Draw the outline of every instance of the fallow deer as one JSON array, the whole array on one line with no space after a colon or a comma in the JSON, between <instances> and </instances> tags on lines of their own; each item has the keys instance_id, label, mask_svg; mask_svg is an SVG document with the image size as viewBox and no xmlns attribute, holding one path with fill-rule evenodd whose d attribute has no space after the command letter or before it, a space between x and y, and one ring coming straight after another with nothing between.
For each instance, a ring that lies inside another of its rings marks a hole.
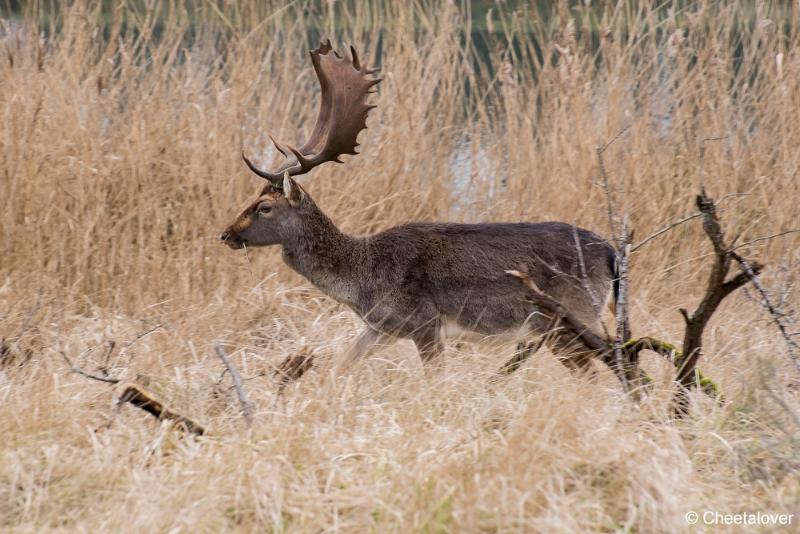
<instances>
[{"instance_id":1,"label":"fallow deer","mask_svg":"<svg viewBox=\"0 0 800 534\"><path fill-rule=\"evenodd\" d=\"M350 58L333 51L329 40L309 54L322 91L318 117L309 139L298 148L273 142L287 160L275 171L260 170L242 153L249 170L268 181L258 196L221 235L221 240L232 248L280 245L284 262L333 299L350 307L367 324L351 350L350 359L365 355L373 345L386 339L409 338L415 343L423 363L432 360L443 351L443 337L451 327L484 335L518 331L542 334L548 329L549 319L526 298L517 279L505 273L508 269L524 270L537 286L564 305L576 318L592 328L600 328L602 299L608 302L614 286L615 250L599 235L563 222L463 224L413 221L369 236L353 236L340 231L315 203L305 189L292 178L328 161L340 162L341 154L356 154L357 137L366 126L367 112L376 106L367 104L367 96L381 80L360 60L352 46ZM571 353L566 363L571 367L587 364ZM567 353L569 347L552 347Z\"/></svg>"}]
</instances>

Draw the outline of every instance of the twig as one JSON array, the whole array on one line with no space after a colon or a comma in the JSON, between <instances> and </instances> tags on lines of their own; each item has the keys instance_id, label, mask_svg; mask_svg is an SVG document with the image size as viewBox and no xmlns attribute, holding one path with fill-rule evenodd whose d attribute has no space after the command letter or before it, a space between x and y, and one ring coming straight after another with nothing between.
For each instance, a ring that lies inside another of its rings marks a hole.
<instances>
[{"instance_id":1,"label":"twig","mask_svg":"<svg viewBox=\"0 0 800 534\"><path fill-rule=\"evenodd\" d=\"M731 250L735 250L734 251L752 244L769 240L783 236L795 233L800 233L800 229L791 229L771 235L761 237L751 240L745 242L738 245Z\"/></svg>"},{"instance_id":2,"label":"twig","mask_svg":"<svg viewBox=\"0 0 800 534\"><path fill-rule=\"evenodd\" d=\"M752 266L741 256L735 252L730 252L731 256L740 266L743 271L756 288L763 300L764 305L770 313L772 317L787 345L789 355L798 371L800 371L800 358L797 353L800 351L800 347L797 342L793 339L791 334L781 318L781 313L772 303L767 292L761 283L758 273L758 265Z\"/></svg>"},{"instance_id":3,"label":"twig","mask_svg":"<svg viewBox=\"0 0 800 534\"><path fill-rule=\"evenodd\" d=\"M232 379L243 414L248 426L251 426L253 421L253 406L244 391L240 375L227 356L223 348L219 343L215 343L214 346L215 351L226 367Z\"/></svg>"},{"instance_id":4,"label":"twig","mask_svg":"<svg viewBox=\"0 0 800 534\"><path fill-rule=\"evenodd\" d=\"M770 385L774 382L773 377L766 376L766 372L762 369L760 374L764 388L777 404L781 406L792 418L797 426L800 427L800 414L793 408L789 404L783 395L774 390Z\"/></svg>"},{"instance_id":5,"label":"twig","mask_svg":"<svg viewBox=\"0 0 800 534\"><path fill-rule=\"evenodd\" d=\"M600 171L603 182L603 186L606 198L607 215L609 224L610 231L616 242L617 240L617 233L615 229L614 220L613 216L615 211L615 205L611 193L607 170L604 163L603 154L611 145L629 129L630 124L618 132L610 141L596 149ZM619 246L618 241L616 246Z\"/></svg>"},{"instance_id":6,"label":"twig","mask_svg":"<svg viewBox=\"0 0 800 534\"><path fill-rule=\"evenodd\" d=\"M197 435L202 435L206 432L202 426L185 416L173 411L136 385L131 384L124 389L117 401L117 408L127 402L149 413L160 420L170 420L175 422L178 427L190 433Z\"/></svg>"},{"instance_id":7,"label":"twig","mask_svg":"<svg viewBox=\"0 0 800 534\"><path fill-rule=\"evenodd\" d=\"M587 292L591 300L593 308L598 317L601 317L602 312L598 296L595 290L589 282L582 248L578 234L577 227L573 222L573 235L578 261L579 267L581 274L581 281L585 291Z\"/></svg>"},{"instance_id":8,"label":"twig","mask_svg":"<svg viewBox=\"0 0 800 534\"><path fill-rule=\"evenodd\" d=\"M670 224L660 229L643 240L631 248L631 255L650 241L686 222L702 216L702 212L696 212Z\"/></svg>"},{"instance_id":9,"label":"twig","mask_svg":"<svg viewBox=\"0 0 800 534\"><path fill-rule=\"evenodd\" d=\"M63 350L59 350L60 355L61 355L70 368L72 372L79 374L87 378L106 383L112 384L116 384L120 382L120 379L103 377L90 373L74 365L70 359Z\"/></svg>"},{"instance_id":10,"label":"twig","mask_svg":"<svg viewBox=\"0 0 800 534\"><path fill-rule=\"evenodd\" d=\"M108 341L108 348L106 352L103 365L100 369L104 375L108 376L108 364L111 356L116 346L116 342L113 340Z\"/></svg>"},{"instance_id":11,"label":"twig","mask_svg":"<svg viewBox=\"0 0 800 534\"><path fill-rule=\"evenodd\" d=\"M133 339L125 344L121 350L117 361L136 343L145 337L156 331L160 329L164 326L164 323L160 323L139 334Z\"/></svg>"},{"instance_id":12,"label":"twig","mask_svg":"<svg viewBox=\"0 0 800 534\"><path fill-rule=\"evenodd\" d=\"M631 248L631 253L635 252L650 241L656 238L674 228L689 221L702 216L702 212L696 212L683 218L673 222L663 227L640 242ZM750 193L729 193L722 197L716 204L721 204L729 198L746 196ZM771 237L776 237L783 234L779 234ZM744 245L740 245L735 248L737 248Z\"/></svg>"},{"instance_id":13,"label":"twig","mask_svg":"<svg viewBox=\"0 0 800 534\"><path fill-rule=\"evenodd\" d=\"M598 148L599 153L603 153L609 147L619 138L630 128L630 124L624 127L609 141L603 146Z\"/></svg>"}]
</instances>

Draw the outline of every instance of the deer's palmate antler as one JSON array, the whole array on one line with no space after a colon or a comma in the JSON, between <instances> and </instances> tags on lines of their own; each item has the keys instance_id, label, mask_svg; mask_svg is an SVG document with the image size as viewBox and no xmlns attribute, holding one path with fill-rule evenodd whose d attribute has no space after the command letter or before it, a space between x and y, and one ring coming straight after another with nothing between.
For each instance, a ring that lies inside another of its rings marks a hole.
<instances>
[{"instance_id":1,"label":"deer's palmate antler","mask_svg":"<svg viewBox=\"0 0 800 534\"><path fill-rule=\"evenodd\" d=\"M259 169L243 154L243 159L252 172L268 180L275 187L280 189L286 172L291 176L307 173L315 167L329 161L342 162L339 157L344 154L356 155L357 137L366 126L367 113L377 106L366 103L367 95L374 92L372 88L382 80L374 75L377 71L361 63L354 47L350 47L351 57L343 56L333 50L329 40L309 53L321 88L320 110L311 135L299 149L291 145L282 145L270 137L274 145L288 160L274 172Z\"/></svg>"}]
</instances>

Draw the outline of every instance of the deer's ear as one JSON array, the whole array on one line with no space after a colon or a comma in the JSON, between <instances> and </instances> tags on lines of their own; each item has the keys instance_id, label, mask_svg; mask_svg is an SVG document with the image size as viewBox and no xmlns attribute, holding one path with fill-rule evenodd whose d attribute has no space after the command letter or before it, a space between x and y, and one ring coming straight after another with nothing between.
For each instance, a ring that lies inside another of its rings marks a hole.
<instances>
[{"instance_id":1,"label":"deer's ear","mask_svg":"<svg viewBox=\"0 0 800 534\"><path fill-rule=\"evenodd\" d=\"M295 208L299 206L303 198L303 191L290 176L288 172L284 173L283 189L284 195L291 207Z\"/></svg>"}]
</instances>

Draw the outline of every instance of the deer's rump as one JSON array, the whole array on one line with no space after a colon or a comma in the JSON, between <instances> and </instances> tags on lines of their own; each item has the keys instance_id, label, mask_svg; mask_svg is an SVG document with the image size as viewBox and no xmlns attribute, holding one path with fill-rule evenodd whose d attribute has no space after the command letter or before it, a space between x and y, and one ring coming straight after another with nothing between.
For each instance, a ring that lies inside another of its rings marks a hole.
<instances>
[{"instance_id":1,"label":"deer's rump","mask_svg":"<svg viewBox=\"0 0 800 534\"><path fill-rule=\"evenodd\" d=\"M560 302L587 325L597 325L600 321L599 311L613 290L615 275L615 252L605 239L587 230L559 222L485 224L413 223L394 228L370 238L376 262L390 266L391 275L403 294L419 305L433 305L442 320L456 323L464 329L485 334L495 334L517 328L528 322L534 329L541 329L547 318L538 317L519 280L507 274L507 270L519 270L527 273L540 289Z\"/></svg>"}]
</instances>

